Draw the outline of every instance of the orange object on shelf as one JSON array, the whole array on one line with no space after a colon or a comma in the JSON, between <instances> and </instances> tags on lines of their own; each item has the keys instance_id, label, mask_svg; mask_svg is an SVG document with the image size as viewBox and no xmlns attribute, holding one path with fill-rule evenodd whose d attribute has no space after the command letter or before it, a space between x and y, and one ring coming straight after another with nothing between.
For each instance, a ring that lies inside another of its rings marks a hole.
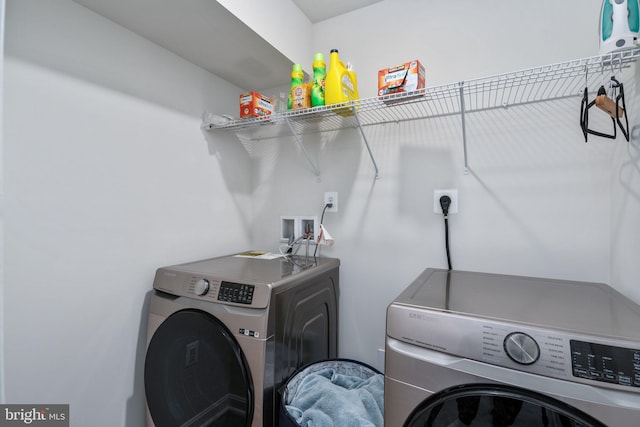
<instances>
[{"instance_id":1,"label":"orange object on shelf","mask_svg":"<svg viewBox=\"0 0 640 427\"><path fill-rule=\"evenodd\" d=\"M255 117L260 117L272 114L274 110L274 104L270 98L257 92L248 92L240 95L240 118Z\"/></svg>"}]
</instances>

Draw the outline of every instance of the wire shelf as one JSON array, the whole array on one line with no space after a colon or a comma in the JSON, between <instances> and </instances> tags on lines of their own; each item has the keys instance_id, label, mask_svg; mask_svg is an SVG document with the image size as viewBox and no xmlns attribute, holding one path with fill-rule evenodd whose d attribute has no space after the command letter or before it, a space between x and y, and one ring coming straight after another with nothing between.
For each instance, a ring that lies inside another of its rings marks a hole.
<instances>
[{"instance_id":1,"label":"wire shelf","mask_svg":"<svg viewBox=\"0 0 640 427\"><path fill-rule=\"evenodd\" d=\"M469 113L560 99L583 96L585 88L591 93L607 82L612 75L621 74L640 57L640 47L612 53L475 79L426 88L411 92L362 99L345 103L277 113L265 117L229 120L220 124L203 121L202 128L209 130L233 131L241 141L246 142L293 136L319 179L320 171L307 152L301 139L301 135L353 128L359 129L375 170L375 176L379 178L379 171L364 131L369 126L457 115L461 116L465 174L469 172L465 123L465 115Z\"/></svg>"},{"instance_id":2,"label":"wire shelf","mask_svg":"<svg viewBox=\"0 0 640 427\"><path fill-rule=\"evenodd\" d=\"M559 99L570 97L582 96L585 87L592 91L612 74L619 73L640 57L640 49L636 48L598 56L580 59L487 77L421 89L413 92L387 95L382 97L365 98L352 102L272 114L266 117L231 120L223 125L203 122L204 129L234 131L242 140L251 141L291 136L291 130L300 135L313 133L447 116Z\"/></svg>"}]
</instances>

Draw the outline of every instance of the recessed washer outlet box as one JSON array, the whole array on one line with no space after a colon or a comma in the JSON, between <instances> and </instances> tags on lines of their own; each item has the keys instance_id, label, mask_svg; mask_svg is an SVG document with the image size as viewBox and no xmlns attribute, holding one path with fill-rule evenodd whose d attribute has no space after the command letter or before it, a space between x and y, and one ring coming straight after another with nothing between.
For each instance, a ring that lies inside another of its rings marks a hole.
<instances>
[{"instance_id":1,"label":"recessed washer outlet box","mask_svg":"<svg viewBox=\"0 0 640 427\"><path fill-rule=\"evenodd\" d=\"M319 224L318 217L309 215L308 216L290 215L280 216L280 241L285 243L292 242L296 239L304 235L308 227L311 234L309 242L310 244L314 244L319 233Z\"/></svg>"},{"instance_id":2,"label":"recessed washer outlet box","mask_svg":"<svg viewBox=\"0 0 640 427\"><path fill-rule=\"evenodd\" d=\"M292 241L298 237L298 218L295 216L280 216L280 242L287 242Z\"/></svg>"},{"instance_id":3,"label":"recessed washer outlet box","mask_svg":"<svg viewBox=\"0 0 640 427\"><path fill-rule=\"evenodd\" d=\"M298 235L302 235L307 231L307 226L311 234L311 239L309 243L315 243L316 240L319 233L319 222L317 216L300 216L300 234Z\"/></svg>"}]
</instances>

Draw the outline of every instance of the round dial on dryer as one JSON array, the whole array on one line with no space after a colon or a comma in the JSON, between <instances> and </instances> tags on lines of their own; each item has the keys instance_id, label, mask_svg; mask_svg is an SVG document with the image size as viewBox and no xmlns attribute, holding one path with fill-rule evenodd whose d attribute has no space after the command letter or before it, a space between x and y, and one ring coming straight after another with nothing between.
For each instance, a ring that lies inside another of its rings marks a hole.
<instances>
[{"instance_id":1,"label":"round dial on dryer","mask_svg":"<svg viewBox=\"0 0 640 427\"><path fill-rule=\"evenodd\" d=\"M205 279L199 279L195 284L194 291L197 295L202 296L206 294L209 291L210 285L209 281Z\"/></svg>"},{"instance_id":2,"label":"round dial on dryer","mask_svg":"<svg viewBox=\"0 0 640 427\"><path fill-rule=\"evenodd\" d=\"M534 363L539 359L540 351L538 344L531 336L521 332L514 332L507 335L503 343L505 351L511 360L519 364L526 365L530 365Z\"/></svg>"}]
</instances>

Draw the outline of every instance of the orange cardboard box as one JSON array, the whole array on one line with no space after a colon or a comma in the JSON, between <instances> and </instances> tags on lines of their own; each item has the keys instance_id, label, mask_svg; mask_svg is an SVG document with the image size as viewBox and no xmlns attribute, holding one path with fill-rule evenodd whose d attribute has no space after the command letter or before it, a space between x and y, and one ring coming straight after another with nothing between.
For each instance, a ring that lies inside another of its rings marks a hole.
<instances>
[{"instance_id":1,"label":"orange cardboard box","mask_svg":"<svg viewBox=\"0 0 640 427\"><path fill-rule=\"evenodd\" d=\"M253 117L260 117L272 114L274 110L273 103L271 99L257 92L248 92L240 95L240 118Z\"/></svg>"},{"instance_id":2,"label":"orange cardboard box","mask_svg":"<svg viewBox=\"0 0 640 427\"><path fill-rule=\"evenodd\" d=\"M425 87L425 80L426 74L424 66L417 59L403 64L383 69L378 71L378 95L381 96L397 93L414 91Z\"/></svg>"},{"instance_id":3,"label":"orange cardboard box","mask_svg":"<svg viewBox=\"0 0 640 427\"><path fill-rule=\"evenodd\" d=\"M292 110L308 108L311 108L311 85L307 83L302 83L304 84L294 86L291 90L292 104Z\"/></svg>"}]
</instances>

